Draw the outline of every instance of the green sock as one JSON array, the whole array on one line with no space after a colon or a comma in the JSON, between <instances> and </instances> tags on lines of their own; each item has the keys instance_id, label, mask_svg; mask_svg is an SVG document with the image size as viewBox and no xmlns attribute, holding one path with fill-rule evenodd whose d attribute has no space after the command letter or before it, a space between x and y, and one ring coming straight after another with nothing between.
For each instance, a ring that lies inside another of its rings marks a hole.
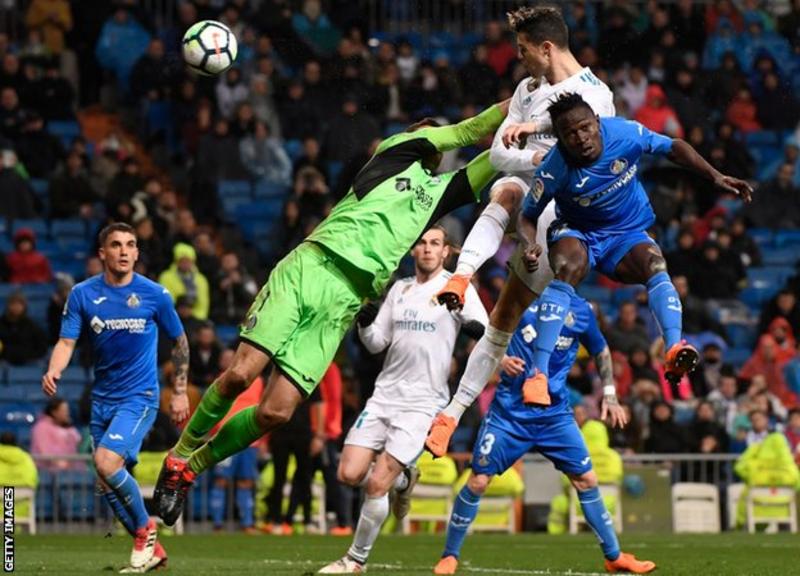
<instances>
[{"instance_id":1,"label":"green sock","mask_svg":"<svg viewBox=\"0 0 800 576\"><path fill-rule=\"evenodd\" d=\"M256 416L256 405L240 411L228 420L211 440L193 453L188 460L188 465L191 470L199 474L213 465L242 450L266 433L258 424Z\"/></svg>"},{"instance_id":2,"label":"green sock","mask_svg":"<svg viewBox=\"0 0 800 576\"><path fill-rule=\"evenodd\" d=\"M216 380L207 390L203 396L200 403L189 422L184 429L174 449L174 453L181 458L189 458L194 451L200 446L208 433L228 412L235 399L224 397L218 392Z\"/></svg>"}]
</instances>

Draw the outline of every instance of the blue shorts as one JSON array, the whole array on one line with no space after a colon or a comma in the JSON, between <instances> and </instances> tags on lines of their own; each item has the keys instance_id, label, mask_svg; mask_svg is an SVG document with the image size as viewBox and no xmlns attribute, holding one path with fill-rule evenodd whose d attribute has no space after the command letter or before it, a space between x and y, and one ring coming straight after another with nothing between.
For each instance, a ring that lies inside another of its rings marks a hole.
<instances>
[{"instance_id":1,"label":"blue shorts","mask_svg":"<svg viewBox=\"0 0 800 576\"><path fill-rule=\"evenodd\" d=\"M550 460L559 471L568 474L579 475L592 470L591 460L582 435L572 415L557 416L550 420L539 423L521 423L513 421L491 410L485 418L479 432L473 453L472 470L477 474L495 475L503 473L525 454L535 450Z\"/></svg>"},{"instance_id":2,"label":"blue shorts","mask_svg":"<svg viewBox=\"0 0 800 576\"><path fill-rule=\"evenodd\" d=\"M102 447L121 455L128 466L136 464L138 455L143 440L152 427L157 415L158 408L138 401L125 403L92 401L92 411L90 428L94 449Z\"/></svg>"},{"instance_id":3,"label":"blue shorts","mask_svg":"<svg viewBox=\"0 0 800 576\"><path fill-rule=\"evenodd\" d=\"M224 478L230 480L252 480L254 481L258 479L257 457L257 449L249 446L242 451L229 457L222 461L217 463L214 468L214 478Z\"/></svg>"},{"instance_id":4,"label":"blue shorts","mask_svg":"<svg viewBox=\"0 0 800 576\"><path fill-rule=\"evenodd\" d=\"M558 219L553 222L548 230L547 241L549 246L566 237L576 238L582 241L586 247L590 266L611 278L615 278L615 271L621 260L638 244L657 244L645 231L598 231L584 232L573 229L563 220Z\"/></svg>"}]
</instances>

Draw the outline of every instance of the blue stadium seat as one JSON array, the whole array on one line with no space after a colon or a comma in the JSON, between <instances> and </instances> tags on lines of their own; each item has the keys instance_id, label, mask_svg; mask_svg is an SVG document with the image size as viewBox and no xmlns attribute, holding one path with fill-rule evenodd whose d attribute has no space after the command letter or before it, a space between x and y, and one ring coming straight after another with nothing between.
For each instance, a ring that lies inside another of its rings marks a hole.
<instances>
[{"instance_id":1,"label":"blue stadium seat","mask_svg":"<svg viewBox=\"0 0 800 576\"><path fill-rule=\"evenodd\" d=\"M27 312L30 318L35 322L45 331L47 327L47 311L49 304L47 301L38 300L28 301Z\"/></svg>"},{"instance_id":2,"label":"blue stadium seat","mask_svg":"<svg viewBox=\"0 0 800 576\"><path fill-rule=\"evenodd\" d=\"M227 196L221 198L222 202L223 212L226 221L231 222L237 222L237 214L240 208L246 208L251 205L253 201L250 197L244 198L246 197Z\"/></svg>"},{"instance_id":3,"label":"blue stadium seat","mask_svg":"<svg viewBox=\"0 0 800 576\"><path fill-rule=\"evenodd\" d=\"M762 250L762 261L765 266L794 266L800 259L800 251L798 251L796 246L787 246L782 248L770 248L764 247Z\"/></svg>"},{"instance_id":4,"label":"blue stadium seat","mask_svg":"<svg viewBox=\"0 0 800 576\"><path fill-rule=\"evenodd\" d=\"M742 366L752 354L752 350L749 348L728 348L723 354L724 361L731 364L737 368Z\"/></svg>"},{"instance_id":5,"label":"blue stadium seat","mask_svg":"<svg viewBox=\"0 0 800 576\"><path fill-rule=\"evenodd\" d=\"M49 133L60 138L65 147L69 147L75 138L81 135L81 131L80 126L77 121L72 120L70 121L48 121L46 128Z\"/></svg>"},{"instance_id":6,"label":"blue stadium seat","mask_svg":"<svg viewBox=\"0 0 800 576\"><path fill-rule=\"evenodd\" d=\"M329 179L328 184L332 186L338 181L339 174L341 173L343 166L343 162L333 161L329 161L327 164L327 171Z\"/></svg>"},{"instance_id":7,"label":"blue stadium seat","mask_svg":"<svg viewBox=\"0 0 800 576\"><path fill-rule=\"evenodd\" d=\"M218 197L223 199L226 198L250 198L252 194L252 187L250 182L246 180L220 180L217 189Z\"/></svg>"},{"instance_id":8,"label":"blue stadium seat","mask_svg":"<svg viewBox=\"0 0 800 576\"><path fill-rule=\"evenodd\" d=\"M0 429L14 430L21 427L31 427L33 424L39 411L34 403L27 402L14 402L0 405Z\"/></svg>"},{"instance_id":9,"label":"blue stadium seat","mask_svg":"<svg viewBox=\"0 0 800 576\"><path fill-rule=\"evenodd\" d=\"M21 289L28 299L29 300L48 300L54 291L55 289L55 285L51 283L34 283L32 284L27 284L21 285Z\"/></svg>"},{"instance_id":10,"label":"blue stadium seat","mask_svg":"<svg viewBox=\"0 0 800 576\"><path fill-rule=\"evenodd\" d=\"M33 230L37 237L46 238L49 236L49 232L47 222L40 218L36 219L17 219L12 222L11 229L11 237L19 230L23 228L27 228Z\"/></svg>"},{"instance_id":11,"label":"blue stadium seat","mask_svg":"<svg viewBox=\"0 0 800 576\"><path fill-rule=\"evenodd\" d=\"M263 199L243 205L239 205L236 209L235 214L237 223L247 220L259 220L262 225L273 222L281 216L283 210L284 198L274 198Z\"/></svg>"},{"instance_id":12,"label":"blue stadium seat","mask_svg":"<svg viewBox=\"0 0 800 576\"><path fill-rule=\"evenodd\" d=\"M253 195L256 201L269 198L285 198L289 192L289 188L284 185L269 181L264 179L260 179L255 184L253 188Z\"/></svg>"},{"instance_id":13,"label":"blue stadium seat","mask_svg":"<svg viewBox=\"0 0 800 576\"><path fill-rule=\"evenodd\" d=\"M54 272L61 272L69 274L76 279L82 277L85 271L85 257L76 257L73 255L63 255L59 257L51 259L51 267Z\"/></svg>"},{"instance_id":14,"label":"blue stadium seat","mask_svg":"<svg viewBox=\"0 0 800 576\"><path fill-rule=\"evenodd\" d=\"M631 301L635 300L637 294L645 289L641 286L621 286L623 287L616 288L612 290L612 302L617 306L626 301Z\"/></svg>"},{"instance_id":15,"label":"blue stadium seat","mask_svg":"<svg viewBox=\"0 0 800 576\"><path fill-rule=\"evenodd\" d=\"M739 295L739 299L744 303L752 310L759 311L764 303L772 298L780 290L781 286L753 287L744 288Z\"/></svg>"},{"instance_id":16,"label":"blue stadium seat","mask_svg":"<svg viewBox=\"0 0 800 576\"><path fill-rule=\"evenodd\" d=\"M215 327L215 331L218 338L225 346L228 346L234 342L238 338L239 332L239 327L235 325L224 325L222 324Z\"/></svg>"},{"instance_id":17,"label":"blue stadium seat","mask_svg":"<svg viewBox=\"0 0 800 576\"><path fill-rule=\"evenodd\" d=\"M31 187L36 195L41 198L48 196L49 192L49 181L45 179L32 178L28 181Z\"/></svg>"},{"instance_id":18,"label":"blue stadium seat","mask_svg":"<svg viewBox=\"0 0 800 576\"><path fill-rule=\"evenodd\" d=\"M772 229L762 228L754 228L748 230L748 234L759 246L764 247L773 243L773 237L774 235Z\"/></svg>"},{"instance_id":19,"label":"blue stadium seat","mask_svg":"<svg viewBox=\"0 0 800 576\"><path fill-rule=\"evenodd\" d=\"M34 366L25 365L21 366L9 366L8 371L8 381L11 386L17 385L30 384L39 385L42 377L45 371L42 366Z\"/></svg>"},{"instance_id":20,"label":"blue stadium seat","mask_svg":"<svg viewBox=\"0 0 800 576\"><path fill-rule=\"evenodd\" d=\"M747 271L748 285L759 288L766 288L774 286L783 287L787 280L796 274L795 268L785 266L775 266L773 267L765 267L749 268Z\"/></svg>"},{"instance_id":21,"label":"blue stadium seat","mask_svg":"<svg viewBox=\"0 0 800 576\"><path fill-rule=\"evenodd\" d=\"M60 384L64 384L66 383L84 385L90 380L85 369L79 366L69 366L62 372Z\"/></svg>"},{"instance_id":22,"label":"blue stadium seat","mask_svg":"<svg viewBox=\"0 0 800 576\"><path fill-rule=\"evenodd\" d=\"M303 144L301 140L297 139L291 139L284 142L284 148L287 154L294 164L298 158L299 159L303 152Z\"/></svg>"},{"instance_id":23,"label":"blue stadium seat","mask_svg":"<svg viewBox=\"0 0 800 576\"><path fill-rule=\"evenodd\" d=\"M83 219L77 218L70 218L66 219L55 219L51 221L51 234L52 238L57 239L65 237L73 237L85 240L87 236L87 230L86 223Z\"/></svg>"},{"instance_id":24,"label":"blue stadium seat","mask_svg":"<svg viewBox=\"0 0 800 576\"><path fill-rule=\"evenodd\" d=\"M28 399L28 394L26 389L29 385L0 385L0 403L23 402Z\"/></svg>"},{"instance_id":25,"label":"blue stadium seat","mask_svg":"<svg viewBox=\"0 0 800 576\"><path fill-rule=\"evenodd\" d=\"M782 248L789 246L800 247L800 230L780 230L775 232L774 241L776 248Z\"/></svg>"},{"instance_id":26,"label":"blue stadium seat","mask_svg":"<svg viewBox=\"0 0 800 576\"><path fill-rule=\"evenodd\" d=\"M59 381L58 385L57 394L60 397L64 399L68 402L77 402L81 399L85 386L83 383Z\"/></svg>"},{"instance_id":27,"label":"blue stadium seat","mask_svg":"<svg viewBox=\"0 0 800 576\"><path fill-rule=\"evenodd\" d=\"M755 326L735 323L732 323L725 326L726 333L730 342L734 348L743 348L752 349L755 344L758 334Z\"/></svg>"}]
</instances>

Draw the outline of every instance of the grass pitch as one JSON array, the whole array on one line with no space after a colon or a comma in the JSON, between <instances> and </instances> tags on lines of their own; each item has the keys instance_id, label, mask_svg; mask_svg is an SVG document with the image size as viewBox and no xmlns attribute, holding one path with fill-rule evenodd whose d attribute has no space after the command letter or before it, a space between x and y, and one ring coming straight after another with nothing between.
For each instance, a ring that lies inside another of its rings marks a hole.
<instances>
[{"instance_id":1,"label":"grass pitch","mask_svg":"<svg viewBox=\"0 0 800 576\"><path fill-rule=\"evenodd\" d=\"M159 572L162 576L281 575L311 575L327 563L343 556L351 539L325 536L248 536L235 534L164 537L162 541L169 554L169 567ZM719 535L622 535L623 549L658 563L658 576L762 576L800 575L800 535L750 535L735 533ZM598 546L591 535L553 537L541 534L505 535L475 535L467 538L458 574L510 576L551 575L589 576L603 574L603 562ZM41 535L36 537L18 536L16 540L16 572L20 574L86 575L113 573L123 567L129 556L131 540L123 537ZM367 573L382 573L394 576L430 574L444 543L444 535L383 536L376 542Z\"/></svg>"}]
</instances>

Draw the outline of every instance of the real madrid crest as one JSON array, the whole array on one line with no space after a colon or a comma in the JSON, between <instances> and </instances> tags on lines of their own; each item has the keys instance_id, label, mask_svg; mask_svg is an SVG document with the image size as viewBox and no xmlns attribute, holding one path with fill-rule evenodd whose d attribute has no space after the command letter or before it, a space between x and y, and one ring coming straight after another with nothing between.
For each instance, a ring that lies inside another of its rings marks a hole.
<instances>
[{"instance_id":1,"label":"real madrid crest","mask_svg":"<svg viewBox=\"0 0 800 576\"><path fill-rule=\"evenodd\" d=\"M628 162L624 158L620 158L613 161L610 168L612 173L616 175L620 174L628 167Z\"/></svg>"},{"instance_id":2,"label":"real madrid crest","mask_svg":"<svg viewBox=\"0 0 800 576\"><path fill-rule=\"evenodd\" d=\"M539 200L543 196L545 186L543 180L540 178L536 178L534 182L533 192L535 199Z\"/></svg>"},{"instance_id":3,"label":"real madrid crest","mask_svg":"<svg viewBox=\"0 0 800 576\"><path fill-rule=\"evenodd\" d=\"M539 78L532 78L528 81L527 86L527 90L530 92L534 91L539 88L539 87L541 83L541 79Z\"/></svg>"},{"instance_id":4,"label":"real madrid crest","mask_svg":"<svg viewBox=\"0 0 800 576\"><path fill-rule=\"evenodd\" d=\"M140 298L135 293L131 293L127 299L126 303L129 308L136 308L140 306L141 302Z\"/></svg>"}]
</instances>

